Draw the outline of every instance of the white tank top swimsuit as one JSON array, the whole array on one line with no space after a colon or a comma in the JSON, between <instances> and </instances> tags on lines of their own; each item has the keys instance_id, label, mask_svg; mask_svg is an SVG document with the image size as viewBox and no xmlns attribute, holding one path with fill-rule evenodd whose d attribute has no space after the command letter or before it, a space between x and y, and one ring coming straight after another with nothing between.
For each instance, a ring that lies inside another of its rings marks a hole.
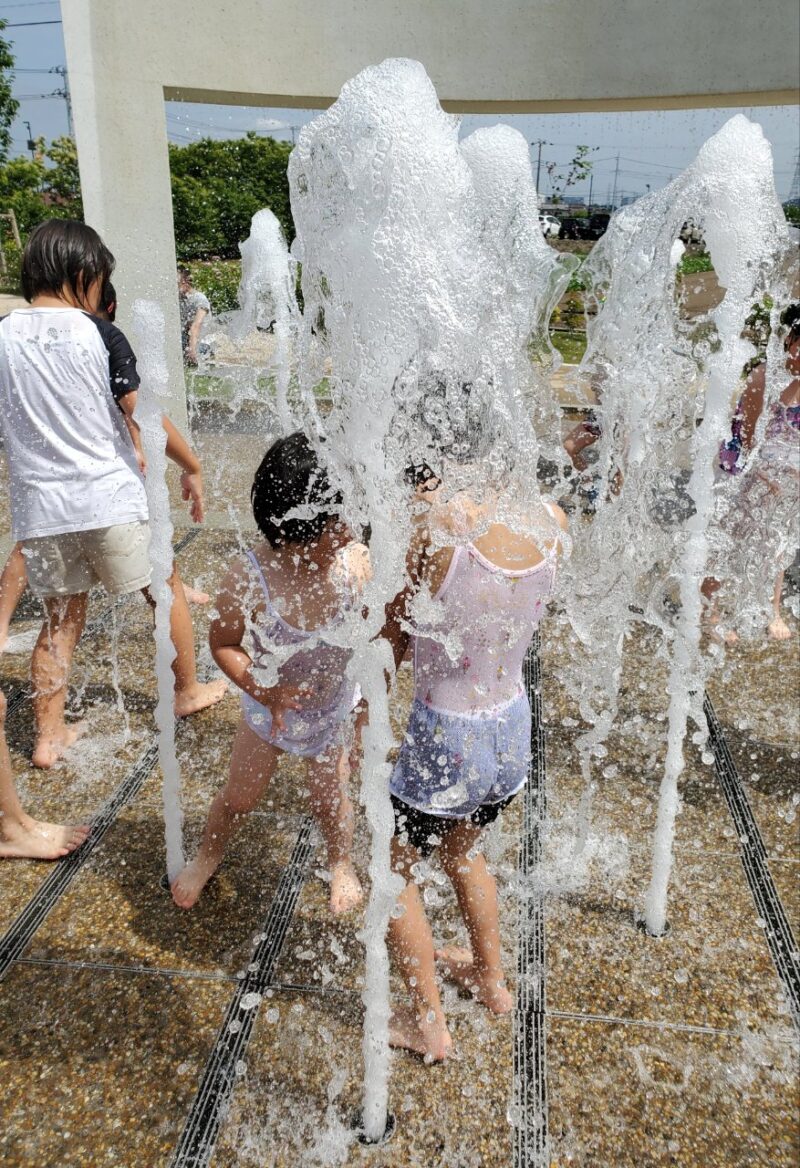
<instances>
[{"instance_id":1,"label":"white tank top swimsuit","mask_svg":"<svg viewBox=\"0 0 800 1168\"><path fill-rule=\"evenodd\" d=\"M312 630L299 629L285 621L274 607L264 574L253 552L247 550L246 557L263 595L264 615L252 633L254 648L253 665L256 672L276 651L283 656L287 648L297 647L282 663L279 670L280 683L290 686L305 688L307 695L301 710L287 711L284 716L285 728L273 736L270 710L245 693L241 695L242 712L248 724L260 737L291 753L313 756L323 752L332 742L343 721L359 699L356 689L345 675L352 651L348 648L325 641L325 633L340 624L346 611L352 608L355 598L351 587L346 587L341 614L327 624Z\"/></svg>"},{"instance_id":2,"label":"white tank top swimsuit","mask_svg":"<svg viewBox=\"0 0 800 1168\"><path fill-rule=\"evenodd\" d=\"M444 582L434 598L441 606L441 615L428 630L423 628L413 637L415 697L429 707L450 714L484 717L522 693L522 662L555 583L555 552L548 553L536 567L520 570L502 569L491 562L472 544L455 548Z\"/></svg>"},{"instance_id":3,"label":"white tank top swimsuit","mask_svg":"<svg viewBox=\"0 0 800 1168\"><path fill-rule=\"evenodd\" d=\"M433 600L440 606L439 615L413 637L415 697L405 738L390 782L391 793L407 805L429 814L452 818L466 818L482 806L503 801L520 790L526 781L530 756L531 711L522 681L522 663L554 586L556 558L555 549L533 568L518 570L503 569L492 563L472 545L455 548L445 580Z\"/></svg>"}]
</instances>

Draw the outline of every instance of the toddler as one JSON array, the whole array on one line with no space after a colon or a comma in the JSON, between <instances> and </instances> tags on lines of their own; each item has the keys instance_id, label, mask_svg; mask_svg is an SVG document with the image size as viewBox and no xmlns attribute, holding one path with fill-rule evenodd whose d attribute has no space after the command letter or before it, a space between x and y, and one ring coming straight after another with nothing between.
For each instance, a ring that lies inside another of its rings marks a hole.
<instances>
[{"instance_id":1,"label":"toddler","mask_svg":"<svg viewBox=\"0 0 800 1168\"><path fill-rule=\"evenodd\" d=\"M251 494L254 517L264 539L231 568L222 586L210 632L211 651L219 667L241 690L241 718L234 745L227 783L213 802L198 853L172 883L173 898L180 907L190 909L222 861L227 844L244 816L254 809L266 791L282 752L307 759L311 807L326 843L330 873L330 910L342 913L358 905L363 892L350 858L354 811L347 791L352 756L358 736L355 713L360 697L345 674L351 650L336 643L336 631L346 611L354 608L369 570L366 547L357 543L337 514L341 499L332 493L326 474L304 434L298 432L273 443L257 471ZM251 652L243 645L250 632Z\"/></svg>"},{"instance_id":2,"label":"toddler","mask_svg":"<svg viewBox=\"0 0 800 1168\"><path fill-rule=\"evenodd\" d=\"M563 512L550 502L523 518L518 531L497 520L493 498L479 500L462 494L439 510L445 533L460 528L465 535L457 544L435 550L428 534L422 534L418 551L412 552L411 576L431 594L423 623L405 610L405 599L399 598L390 614L387 629L398 663L406 649L408 620L413 624L414 699L407 730L390 783L396 823L392 852L393 868L408 881L389 926L389 944L411 995L412 1008L393 1013L389 1041L439 1062L452 1048L437 984L435 962L440 960L444 975L467 989L494 1014L503 1014L513 1007L501 965L496 884L477 845L482 832L525 785L530 757L531 711L522 681L522 663L553 587L560 532L567 525ZM436 849L453 885L470 940L470 948L436 950L418 887L413 878L412 867ZM471 461L486 453L487 435L471 424L469 404L461 412L463 434L451 422L438 441L444 466L437 471L447 483L447 463ZM552 532L542 545L525 532L536 525ZM471 387L460 387L468 400Z\"/></svg>"}]
</instances>

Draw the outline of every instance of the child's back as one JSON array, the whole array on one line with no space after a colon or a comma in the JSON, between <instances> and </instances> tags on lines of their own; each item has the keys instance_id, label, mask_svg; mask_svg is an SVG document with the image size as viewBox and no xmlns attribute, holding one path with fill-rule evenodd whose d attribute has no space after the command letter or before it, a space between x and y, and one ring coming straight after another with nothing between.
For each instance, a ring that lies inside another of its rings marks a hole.
<instances>
[{"instance_id":1,"label":"child's back","mask_svg":"<svg viewBox=\"0 0 800 1168\"><path fill-rule=\"evenodd\" d=\"M471 816L488 803L498 807L519 791L526 781L530 739L530 707L522 682L522 663L553 587L558 546L555 529L549 537L549 546L541 549L531 537L517 534L502 523L494 523L472 541L438 551L428 559L425 574L432 593L432 602L422 606L423 618L411 616L417 628L413 637L415 696L408 731L390 782L394 798L428 815L454 817ZM556 508L546 504L552 525L564 518Z\"/></svg>"},{"instance_id":2,"label":"child's back","mask_svg":"<svg viewBox=\"0 0 800 1168\"><path fill-rule=\"evenodd\" d=\"M542 553L530 539L518 536L503 524L493 524L486 533L470 543L447 550L450 557L445 577L435 596L439 612L429 626L419 628L414 638L414 665L416 697L430 706L456 714L480 714L514 699L520 693L523 660L552 589L555 577L555 552Z\"/></svg>"}]
</instances>

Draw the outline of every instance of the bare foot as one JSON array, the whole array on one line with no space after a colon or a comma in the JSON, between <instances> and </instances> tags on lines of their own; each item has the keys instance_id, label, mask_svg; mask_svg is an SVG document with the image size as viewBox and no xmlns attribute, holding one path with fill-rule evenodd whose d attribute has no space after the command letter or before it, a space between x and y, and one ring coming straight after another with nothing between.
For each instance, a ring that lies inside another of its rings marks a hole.
<instances>
[{"instance_id":1,"label":"bare foot","mask_svg":"<svg viewBox=\"0 0 800 1168\"><path fill-rule=\"evenodd\" d=\"M781 641L791 639L792 635L792 631L780 615L777 615L768 625L768 634L770 638Z\"/></svg>"},{"instance_id":2,"label":"bare foot","mask_svg":"<svg viewBox=\"0 0 800 1168\"><path fill-rule=\"evenodd\" d=\"M57 736L37 738L32 755L32 766L43 769L48 769L55 765L85 732L86 728L85 722L69 725L65 724Z\"/></svg>"},{"instance_id":3,"label":"bare foot","mask_svg":"<svg viewBox=\"0 0 800 1168\"><path fill-rule=\"evenodd\" d=\"M335 863L331 868L330 909L334 915L340 915L353 909L361 903L364 895L362 886L351 860L347 858Z\"/></svg>"},{"instance_id":4,"label":"bare foot","mask_svg":"<svg viewBox=\"0 0 800 1168\"><path fill-rule=\"evenodd\" d=\"M435 959L442 963L444 976L464 989L494 1014L502 1015L511 1011L514 1003L513 998L506 986L502 975L475 972L473 956L470 950L456 947L449 947L435 951Z\"/></svg>"},{"instance_id":5,"label":"bare foot","mask_svg":"<svg viewBox=\"0 0 800 1168\"><path fill-rule=\"evenodd\" d=\"M21 858L47 860L55 860L67 855L81 846L87 838L91 829L89 825L62 825L43 822L26 815L21 821L8 822L0 820L0 858Z\"/></svg>"},{"instance_id":6,"label":"bare foot","mask_svg":"<svg viewBox=\"0 0 800 1168\"><path fill-rule=\"evenodd\" d=\"M191 909L199 898L203 890L220 865L222 859L203 858L199 855L192 861L186 865L171 884L171 891L173 899L177 906L186 909Z\"/></svg>"},{"instance_id":7,"label":"bare foot","mask_svg":"<svg viewBox=\"0 0 800 1168\"><path fill-rule=\"evenodd\" d=\"M210 603L211 597L208 593L196 589L184 582L183 587L186 600L189 604L204 605Z\"/></svg>"},{"instance_id":8,"label":"bare foot","mask_svg":"<svg viewBox=\"0 0 800 1168\"><path fill-rule=\"evenodd\" d=\"M738 633L732 629L725 629L718 624L708 625L708 633L711 640L717 644L722 644L732 646L738 643L739 639Z\"/></svg>"},{"instance_id":9,"label":"bare foot","mask_svg":"<svg viewBox=\"0 0 800 1168\"><path fill-rule=\"evenodd\" d=\"M429 1018L421 1019L413 1007L406 1007L393 1011L389 1025L389 1042L391 1046L409 1050L423 1056L426 1062L440 1062L445 1060L451 1052L453 1043L444 1019L430 1021Z\"/></svg>"},{"instance_id":10,"label":"bare foot","mask_svg":"<svg viewBox=\"0 0 800 1168\"><path fill-rule=\"evenodd\" d=\"M225 678L206 683L197 682L192 686L175 695L174 709L176 717L186 717L216 704L224 697L228 689L228 684Z\"/></svg>"}]
</instances>

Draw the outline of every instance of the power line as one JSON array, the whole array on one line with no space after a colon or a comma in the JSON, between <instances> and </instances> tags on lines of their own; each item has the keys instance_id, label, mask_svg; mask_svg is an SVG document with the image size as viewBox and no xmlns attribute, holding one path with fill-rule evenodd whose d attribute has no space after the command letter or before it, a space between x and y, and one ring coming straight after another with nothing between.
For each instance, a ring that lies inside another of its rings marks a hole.
<instances>
[{"instance_id":1,"label":"power line","mask_svg":"<svg viewBox=\"0 0 800 1168\"><path fill-rule=\"evenodd\" d=\"M23 8L28 9L32 7L49 6L57 6L60 0L30 0L30 2L20 3L4 4L0 5L0 10L4 10L12 8Z\"/></svg>"},{"instance_id":2,"label":"power line","mask_svg":"<svg viewBox=\"0 0 800 1168\"><path fill-rule=\"evenodd\" d=\"M28 27L46 25L53 25L62 24L62 20L52 20L28 22L10 23L4 25L4 28L11 28Z\"/></svg>"}]
</instances>

